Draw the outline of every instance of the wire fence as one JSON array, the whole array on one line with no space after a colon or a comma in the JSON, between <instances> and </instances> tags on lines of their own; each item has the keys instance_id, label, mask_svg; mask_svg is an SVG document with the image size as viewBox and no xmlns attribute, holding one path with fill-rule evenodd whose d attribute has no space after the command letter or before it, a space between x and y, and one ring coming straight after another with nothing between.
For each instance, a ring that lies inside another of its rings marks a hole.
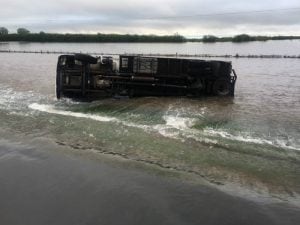
<instances>
[{"instance_id":1,"label":"wire fence","mask_svg":"<svg viewBox=\"0 0 300 225\"><path fill-rule=\"evenodd\" d=\"M258 55L250 54L246 55L240 54L190 54L184 54L176 53L172 54L152 53L139 54L133 53L112 53L90 52L83 52L63 51L59 51L41 50L37 51L37 50L33 51L21 50L0 50L0 53L14 53L35 54L71 54L82 53L92 55L105 55L116 56L125 54L126 55L133 55L149 57L151 56L154 57L154 56L161 57L176 57L181 58L185 57L190 58L272 58L277 59L275 58L284 59L300 59L300 55L277 55L271 54L273 55L263 54Z\"/></svg>"}]
</instances>

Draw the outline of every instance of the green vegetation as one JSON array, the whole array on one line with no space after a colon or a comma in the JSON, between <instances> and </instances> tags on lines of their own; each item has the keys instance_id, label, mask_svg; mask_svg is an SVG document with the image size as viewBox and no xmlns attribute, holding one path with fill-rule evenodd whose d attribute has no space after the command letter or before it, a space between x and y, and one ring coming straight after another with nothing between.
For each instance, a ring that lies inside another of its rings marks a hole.
<instances>
[{"instance_id":1,"label":"green vegetation","mask_svg":"<svg viewBox=\"0 0 300 225\"><path fill-rule=\"evenodd\" d=\"M245 34L241 34L233 37L218 37L210 35L206 35L201 39L202 38L196 39L188 39L188 41L193 42L202 42L207 43L212 42L210 43L217 42L234 42L238 43L243 42L260 41L277 40L291 40L300 39L300 36L252 36Z\"/></svg>"},{"instance_id":2,"label":"green vegetation","mask_svg":"<svg viewBox=\"0 0 300 225\"><path fill-rule=\"evenodd\" d=\"M211 35L205 35L204 37L203 35L202 42L211 43L216 42L218 39L218 37Z\"/></svg>"},{"instance_id":3,"label":"green vegetation","mask_svg":"<svg viewBox=\"0 0 300 225\"><path fill-rule=\"evenodd\" d=\"M223 42L234 42L238 43L243 42L257 41L278 40L287 40L300 39L300 36L251 36L246 34L242 34L231 37L217 37L213 35L204 35L203 38L198 38L188 39L178 34L161 36L155 35L147 35L125 34L126 35L118 34L104 34L100 33L96 34L74 34L46 33L42 31L39 33L32 33L25 28L18 28L16 33L9 33L8 29L4 27L0 27L0 41L17 41L40 42L85 42L89 43L96 42L163 42L171 42L175 43L192 42L202 42L206 43Z\"/></svg>"},{"instance_id":4,"label":"green vegetation","mask_svg":"<svg viewBox=\"0 0 300 225\"><path fill-rule=\"evenodd\" d=\"M242 35L237 35L232 38L232 42L244 42L255 41L255 38L250 36L246 34L240 34Z\"/></svg>"},{"instance_id":5,"label":"green vegetation","mask_svg":"<svg viewBox=\"0 0 300 225\"><path fill-rule=\"evenodd\" d=\"M0 27L0 35L7 35L8 33L8 29L4 27Z\"/></svg>"},{"instance_id":6,"label":"green vegetation","mask_svg":"<svg viewBox=\"0 0 300 225\"><path fill-rule=\"evenodd\" d=\"M30 31L25 28L18 28L17 30L17 34L22 35L26 35L30 33Z\"/></svg>"},{"instance_id":7,"label":"green vegetation","mask_svg":"<svg viewBox=\"0 0 300 225\"><path fill-rule=\"evenodd\" d=\"M127 34L123 35L119 34L100 34L102 33L94 34L70 34L46 33L42 31L39 33L30 33L30 31L24 28L19 28L16 33L0 33L0 41L17 41L40 42L86 42L90 43L95 42L186 42L187 39L177 34L173 35L164 36L150 35L135 35Z\"/></svg>"}]
</instances>

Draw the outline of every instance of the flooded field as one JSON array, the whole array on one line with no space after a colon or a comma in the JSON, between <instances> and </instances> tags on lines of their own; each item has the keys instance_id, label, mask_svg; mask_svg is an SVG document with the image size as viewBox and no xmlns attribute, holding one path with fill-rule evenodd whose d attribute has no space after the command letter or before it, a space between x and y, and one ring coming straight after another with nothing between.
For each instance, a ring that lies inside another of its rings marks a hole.
<instances>
[{"instance_id":1,"label":"flooded field","mask_svg":"<svg viewBox=\"0 0 300 225\"><path fill-rule=\"evenodd\" d=\"M12 134L22 137L38 138L43 137L51 140L61 146L68 146L83 151L90 149L100 153L113 155L132 160L199 176L214 184L222 185L224 189L230 190L233 185L259 193L267 193L273 196L298 203L298 196L300 192L300 68L299 59L233 59L232 64L238 75L235 98L204 97L199 99L183 98L151 97L128 99L108 99L91 102L76 102L69 99L55 100L55 75L57 55L21 54L10 54L2 53L0 57L0 130L8 137ZM295 54L300 45L299 41L281 41L277 42L256 43L241 45L226 43L216 44L221 48L216 50L216 45L207 45L191 43L166 45L161 51L168 53L180 52L187 53L215 53L220 50L220 54L252 54L253 52L261 54ZM148 53L159 53L161 44L91 44L43 44L1 43L0 49L59 50L86 51L96 48L104 52L121 53L125 52ZM266 46L265 50L257 45ZM278 48L273 47L278 44Z\"/></svg>"}]
</instances>

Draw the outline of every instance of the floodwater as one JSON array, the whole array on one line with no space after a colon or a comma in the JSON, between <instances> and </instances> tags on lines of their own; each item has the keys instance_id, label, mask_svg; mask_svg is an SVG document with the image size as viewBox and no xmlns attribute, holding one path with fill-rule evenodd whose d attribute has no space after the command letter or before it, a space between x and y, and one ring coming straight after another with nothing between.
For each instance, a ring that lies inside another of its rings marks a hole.
<instances>
[{"instance_id":1,"label":"floodwater","mask_svg":"<svg viewBox=\"0 0 300 225\"><path fill-rule=\"evenodd\" d=\"M1 53L0 58L0 130L9 138L11 134L33 139L46 138L62 146L68 146L84 153L89 149L99 153L127 159L201 177L225 191L248 191L272 196L299 205L300 180L300 59L232 59L232 64L238 75L235 98L204 97L199 99L162 97L148 97L129 99L108 99L91 102L76 102L69 99L55 100L55 75L57 55L25 54L15 54ZM117 53L145 53L222 54L278 54L299 55L300 41L271 41L240 44L225 43L207 44L197 43L175 44L112 44L8 43L0 43L0 50L48 50ZM137 191L134 186L131 191ZM19 142L18 137L13 140Z\"/></svg>"}]
</instances>

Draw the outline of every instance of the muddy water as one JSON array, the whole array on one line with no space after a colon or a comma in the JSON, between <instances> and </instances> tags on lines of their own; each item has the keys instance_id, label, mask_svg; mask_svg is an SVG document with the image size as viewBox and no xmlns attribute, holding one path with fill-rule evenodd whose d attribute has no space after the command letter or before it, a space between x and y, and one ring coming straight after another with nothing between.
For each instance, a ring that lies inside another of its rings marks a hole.
<instances>
[{"instance_id":1,"label":"muddy water","mask_svg":"<svg viewBox=\"0 0 300 225\"><path fill-rule=\"evenodd\" d=\"M131 99L108 99L91 102L77 102L67 99L59 101L55 100L55 71L57 55L13 54L0 54L0 128L6 132L33 137L46 137L61 145L67 145L80 150L93 149L99 152L115 155L176 170L197 174L214 183L230 185L233 183L246 188L280 194L293 198L300 192L300 95L300 66L299 59L233 59L233 65L238 75L235 98L225 98L207 97L198 99L184 98L161 98L151 97ZM33 44L8 43L0 45L1 48L38 50L42 47L49 50L61 48L86 51L93 49L95 44L78 46L74 44ZM300 42L290 42L286 45L278 42L280 46L276 49L268 44L265 53L278 54L278 49L284 54L290 51L293 55ZM224 53L247 53L247 49L254 49L247 46L228 46L221 48ZM102 46L107 52L126 51L125 44L107 44ZM144 52L148 49L159 50L161 45L138 45L138 51ZM179 51L183 46L179 44L164 51ZM197 46L205 50L216 51L215 47ZM256 47L256 51L264 53L264 49ZM195 49L189 46L190 52Z\"/></svg>"}]
</instances>

